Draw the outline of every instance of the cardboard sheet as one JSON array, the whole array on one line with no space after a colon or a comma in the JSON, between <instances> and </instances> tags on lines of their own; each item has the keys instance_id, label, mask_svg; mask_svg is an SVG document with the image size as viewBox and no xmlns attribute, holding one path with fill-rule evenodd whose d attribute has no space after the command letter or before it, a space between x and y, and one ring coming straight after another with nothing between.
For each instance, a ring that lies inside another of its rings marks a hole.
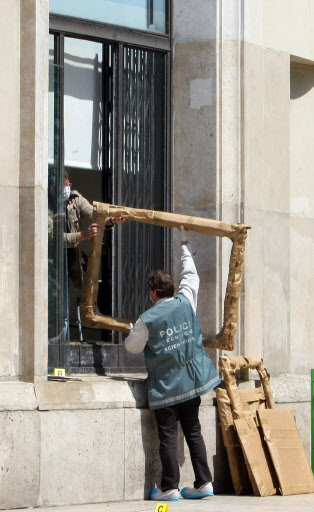
<instances>
[{"instance_id":1,"label":"cardboard sheet","mask_svg":"<svg viewBox=\"0 0 314 512\"><path fill-rule=\"evenodd\" d=\"M244 418L239 418L234 420L237 431L244 455L248 466L249 474L253 489L254 494L260 496L268 496L276 494L278 486L276 476L266 444L263 439L260 427L257 427L255 419L251 417Z\"/></svg>"},{"instance_id":2,"label":"cardboard sheet","mask_svg":"<svg viewBox=\"0 0 314 512\"><path fill-rule=\"evenodd\" d=\"M229 461L232 476L235 475L234 485L240 492L247 487L245 473L243 476L243 456L245 460L246 469L255 495L264 496L276 494L276 477L266 445L261 436L260 429L257 425L257 410L264 410L266 406L273 409L275 405L269 382L270 378L268 372L264 366L262 358L258 357L236 356L222 355L219 360L219 365L221 366L232 413L232 419L237 431L237 437L242 448L241 456L233 450L232 457ZM263 387L253 389L239 390L236 381L236 371L244 368L257 369ZM219 413L222 406L219 402L221 394L217 392L217 400ZM223 434L226 443L232 443L227 436ZM223 430L224 420L220 424ZM233 460L238 455L238 461ZM229 453L226 445L228 456L229 460Z\"/></svg>"},{"instance_id":3,"label":"cardboard sheet","mask_svg":"<svg viewBox=\"0 0 314 512\"><path fill-rule=\"evenodd\" d=\"M235 339L238 320L239 301L240 297L246 239L249 226L223 222L218 220L172 213L132 208L124 206L118 206L97 202L93 203L94 210L93 221L98 223L104 232L106 217L111 216L121 216L133 221L167 227L178 228L182 225L187 229L207 235L230 238L232 244L227 285L224 304L223 326L218 334L214 337L204 336L204 346L227 350L235 350ZM99 313L97 309L98 280L102 243L102 236L91 238L87 270L81 305L81 317L83 326L130 332L130 320L134 323L135 319L122 319L105 316Z\"/></svg>"},{"instance_id":4,"label":"cardboard sheet","mask_svg":"<svg viewBox=\"0 0 314 512\"><path fill-rule=\"evenodd\" d=\"M297 429L292 410L288 409L276 409L268 410L258 411L258 415L263 432L277 475L279 482L280 492L285 495L308 493L314 492L314 479L312 471L306 455Z\"/></svg>"},{"instance_id":5,"label":"cardboard sheet","mask_svg":"<svg viewBox=\"0 0 314 512\"><path fill-rule=\"evenodd\" d=\"M242 450L234 424L232 413L230 400L226 390L219 388L216 389L217 398L217 404L220 424L223 440L227 453L231 477L235 493L238 495L243 494L252 494L252 488Z\"/></svg>"}]
</instances>

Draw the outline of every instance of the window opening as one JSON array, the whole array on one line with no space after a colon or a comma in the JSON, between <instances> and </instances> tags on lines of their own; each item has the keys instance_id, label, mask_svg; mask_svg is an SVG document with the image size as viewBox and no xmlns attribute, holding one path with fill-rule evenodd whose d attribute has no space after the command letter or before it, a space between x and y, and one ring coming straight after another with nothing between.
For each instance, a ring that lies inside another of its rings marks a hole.
<instances>
[{"instance_id":1,"label":"window opening","mask_svg":"<svg viewBox=\"0 0 314 512\"><path fill-rule=\"evenodd\" d=\"M54 239L58 235L58 244L54 242L55 259L51 259L49 270L49 284L53 277L53 266L58 265L58 287L54 287L58 306L53 310L53 300L49 298L49 373L56 367L66 367L67 373L97 371L103 373L109 366L118 369L130 365L120 346L113 346L121 339L111 330L82 327L80 320L81 289L71 277L72 254L77 248L66 248L64 235L69 231L63 192L65 172L70 174L72 190L76 190L91 203L95 201L115 203L128 202L136 207L167 209L166 185L166 141L165 137L166 117L166 54L160 51L137 48L115 43L77 38L56 32L50 35L50 47L49 178L54 184L49 193L54 196L61 214L57 231L55 217L52 222ZM142 226L132 223L115 227L113 232L106 231L101 245L100 271L98 279L98 308L102 315L139 315L147 305L144 290L145 276L151 269L165 266L165 233L161 228L154 226ZM58 321L58 347L53 347L51 325L54 316ZM79 247L83 265L87 265L89 242L83 242ZM140 356L132 365L144 367L144 362ZM135 263L138 268L135 278L130 285ZM56 74L58 87L54 86Z\"/></svg>"}]
</instances>

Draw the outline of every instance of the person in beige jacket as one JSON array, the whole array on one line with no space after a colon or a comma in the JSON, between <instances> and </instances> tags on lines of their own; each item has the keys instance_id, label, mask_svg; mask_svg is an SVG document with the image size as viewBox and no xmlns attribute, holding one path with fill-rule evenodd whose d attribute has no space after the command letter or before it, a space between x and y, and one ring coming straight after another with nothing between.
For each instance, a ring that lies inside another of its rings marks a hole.
<instances>
[{"instance_id":1,"label":"person in beige jacket","mask_svg":"<svg viewBox=\"0 0 314 512\"><path fill-rule=\"evenodd\" d=\"M82 287L83 279L82 252L79 246L80 242L94 237L100 234L101 228L99 224L95 223L91 223L83 230L81 226L82 219L92 220L93 212L93 206L76 190L71 191L71 186L69 174L65 172L65 180L64 195L66 202L66 221L67 231L64 235L64 242L68 249L68 270L69 276L74 285L78 288ZM111 229L118 224L124 223L126 219L119 217L109 217L106 221L106 229Z\"/></svg>"}]
</instances>

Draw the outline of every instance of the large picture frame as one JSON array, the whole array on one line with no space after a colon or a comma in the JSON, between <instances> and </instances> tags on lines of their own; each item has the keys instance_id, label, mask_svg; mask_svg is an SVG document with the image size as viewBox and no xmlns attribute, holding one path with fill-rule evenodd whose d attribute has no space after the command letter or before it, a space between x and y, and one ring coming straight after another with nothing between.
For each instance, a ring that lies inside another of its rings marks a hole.
<instances>
[{"instance_id":1,"label":"large picture frame","mask_svg":"<svg viewBox=\"0 0 314 512\"><path fill-rule=\"evenodd\" d=\"M204 345L207 347L232 351L235 347L235 339L238 320L239 306L247 230L251 228L243 224L226 223L218 220L166 212L132 208L124 206L118 206L97 202L93 202L94 211L93 222L97 222L101 226L103 234L107 217L120 216L136 222L147 223L165 227L178 228L183 225L185 229L206 235L230 238L232 244L227 285L224 303L223 326L215 337L204 337ZM98 236L91 239L87 270L81 304L81 320L83 326L126 332L130 332L130 321L125 319L111 317L100 314L97 308L98 283L102 241L102 236Z\"/></svg>"}]
</instances>

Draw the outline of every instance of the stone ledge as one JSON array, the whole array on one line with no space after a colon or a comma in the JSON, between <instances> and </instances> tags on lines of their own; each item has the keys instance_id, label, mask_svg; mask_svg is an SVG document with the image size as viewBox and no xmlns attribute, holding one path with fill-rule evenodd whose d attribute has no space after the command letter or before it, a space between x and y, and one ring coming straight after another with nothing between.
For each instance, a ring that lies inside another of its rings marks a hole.
<instances>
[{"instance_id":1,"label":"stone ledge","mask_svg":"<svg viewBox=\"0 0 314 512\"><path fill-rule=\"evenodd\" d=\"M270 383L273 392L274 398L276 403L292 403L309 402L311 399L311 380L310 376L289 376L285 377L277 377L271 378Z\"/></svg>"},{"instance_id":2,"label":"stone ledge","mask_svg":"<svg viewBox=\"0 0 314 512\"><path fill-rule=\"evenodd\" d=\"M54 410L91 410L102 409L147 408L145 381L143 377L127 376L116 376L107 377L97 376L82 376L82 381L71 381L57 382L44 380L35 383L15 382L0 382L0 411L31 411L37 409L41 411ZM216 404L216 393L212 391L202 397L202 406L212 406Z\"/></svg>"},{"instance_id":3,"label":"stone ledge","mask_svg":"<svg viewBox=\"0 0 314 512\"><path fill-rule=\"evenodd\" d=\"M145 405L143 381L137 380L130 381L118 378L113 379L109 377L89 377L86 379L83 377L82 381L74 381L56 382L50 381L38 383L35 387L39 410L63 410L86 409L100 409L132 407L144 407Z\"/></svg>"},{"instance_id":4,"label":"stone ledge","mask_svg":"<svg viewBox=\"0 0 314 512\"><path fill-rule=\"evenodd\" d=\"M35 385L35 389L38 402L38 410L72 410L132 408L147 408L147 402L145 388L145 382L142 378L116 376L114 377L98 377L87 377L80 381L52 382L54 381L41 382ZM202 396L202 405L213 406L215 403L215 391Z\"/></svg>"},{"instance_id":5,"label":"stone ledge","mask_svg":"<svg viewBox=\"0 0 314 512\"><path fill-rule=\"evenodd\" d=\"M35 393L34 385L33 383L17 382L0 382L0 411L28 411L37 410L38 404Z\"/></svg>"}]
</instances>

